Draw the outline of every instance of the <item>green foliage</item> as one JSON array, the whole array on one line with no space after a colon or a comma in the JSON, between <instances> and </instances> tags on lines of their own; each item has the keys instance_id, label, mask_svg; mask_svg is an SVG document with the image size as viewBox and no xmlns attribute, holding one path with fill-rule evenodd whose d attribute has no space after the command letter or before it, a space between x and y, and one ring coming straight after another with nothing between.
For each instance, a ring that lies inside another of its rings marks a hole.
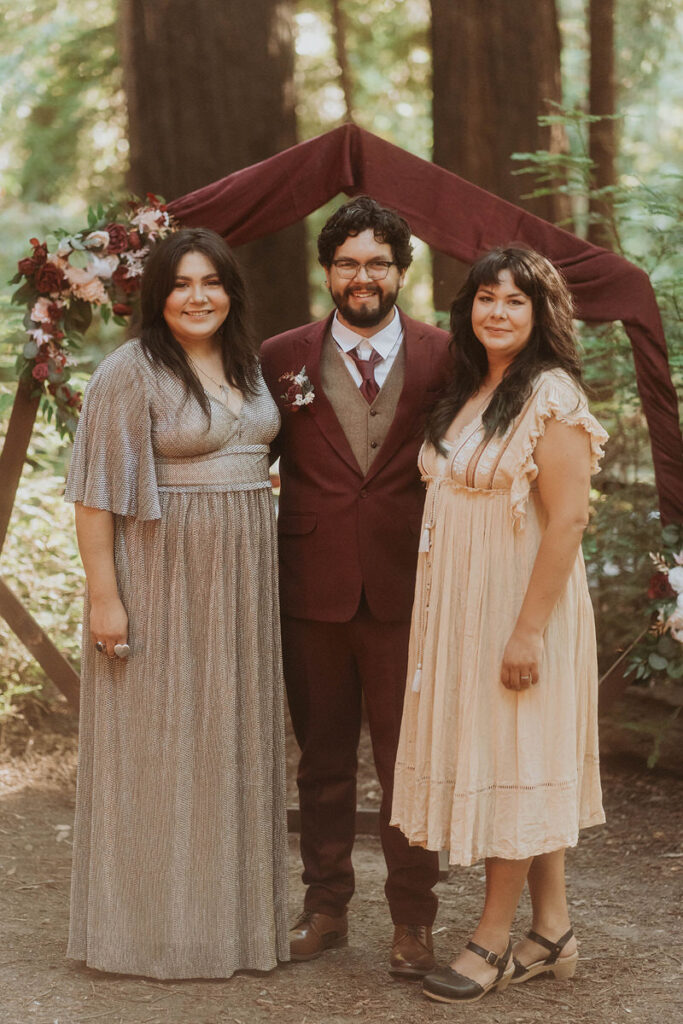
<instances>
[{"instance_id":1,"label":"green foliage","mask_svg":"<svg viewBox=\"0 0 683 1024\"><path fill-rule=\"evenodd\" d=\"M595 481L592 522L583 541L599 639L601 667L604 671L619 653L648 628L651 608L646 594L653 567L648 553L665 547L659 518L647 427L639 401L630 344L620 324L597 326L580 325L585 373L594 412L611 435L601 473ZM683 353L679 292L683 263L679 176L665 175L647 186L630 178L609 189L595 190L592 184L593 167L587 152L587 126L597 119L576 108L559 108L551 115L539 118L540 122L563 125L575 146L569 154L538 153L513 155L531 165L516 173L534 174L536 186L533 194L546 194L560 182L560 189L573 200L575 224L587 230L589 199L609 195L611 202L608 225L616 250L649 273L656 294L668 340L673 382L683 397ZM683 678L683 649L670 637L645 636L643 656L635 659L639 680L664 671L677 681Z\"/></svg>"},{"instance_id":2,"label":"green foliage","mask_svg":"<svg viewBox=\"0 0 683 1024\"><path fill-rule=\"evenodd\" d=\"M362 127L388 138L409 151L428 159L431 153L431 60L429 46L430 10L428 0L377 0L371 4L361 0L345 0L341 5L350 67L353 120ZM346 119L334 39L330 0L305 0L297 5L297 114L302 138L307 138L335 127Z\"/></svg>"},{"instance_id":3,"label":"green foliage","mask_svg":"<svg viewBox=\"0 0 683 1024\"><path fill-rule=\"evenodd\" d=\"M39 416L33 435L28 462L23 474L0 563L0 572L10 588L24 602L43 629L77 670L80 662L80 640L84 578L76 543L72 509L63 500L64 480L69 449L43 418ZM0 617L0 720L15 713L18 705L26 696L54 699L54 689L30 654ZM0 432L5 435L14 389L0 383Z\"/></svg>"},{"instance_id":4,"label":"green foliage","mask_svg":"<svg viewBox=\"0 0 683 1024\"><path fill-rule=\"evenodd\" d=\"M3 40L0 46L0 100L5 141L3 186L9 194L20 195L24 201L53 202L74 188L85 197L121 189L128 147L125 137L125 109L119 60L116 48L115 0L87 0L76 5L60 0L0 0L0 19L4 24Z\"/></svg>"}]
</instances>

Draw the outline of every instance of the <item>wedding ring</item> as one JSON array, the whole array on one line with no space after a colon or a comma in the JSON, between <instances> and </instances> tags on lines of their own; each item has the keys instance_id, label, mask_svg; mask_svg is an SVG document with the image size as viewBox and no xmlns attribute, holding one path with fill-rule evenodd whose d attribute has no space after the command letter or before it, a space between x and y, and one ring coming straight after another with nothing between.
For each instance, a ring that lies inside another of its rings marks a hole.
<instances>
[{"instance_id":1,"label":"wedding ring","mask_svg":"<svg viewBox=\"0 0 683 1024\"><path fill-rule=\"evenodd\" d=\"M522 680L531 680L532 676L530 675L521 675L520 678Z\"/></svg>"},{"instance_id":2,"label":"wedding ring","mask_svg":"<svg viewBox=\"0 0 683 1024\"><path fill-rule=\"evenodd\" d=\"M101 653L106 652L106 644L100 640L96 641L94 646L97 651Z\"/></svg>"},{"instance_id":3,"label":"wedding ring","mask_svg":"<svg viewBox=\"0 0 683 1024\"><path fill-rule=\"evenodd\" d=\"M128 657L130 653L130 646L126 643L114 645L114 652L117 657L121 659L124 659Z\"/></svg>"}]
</instances>

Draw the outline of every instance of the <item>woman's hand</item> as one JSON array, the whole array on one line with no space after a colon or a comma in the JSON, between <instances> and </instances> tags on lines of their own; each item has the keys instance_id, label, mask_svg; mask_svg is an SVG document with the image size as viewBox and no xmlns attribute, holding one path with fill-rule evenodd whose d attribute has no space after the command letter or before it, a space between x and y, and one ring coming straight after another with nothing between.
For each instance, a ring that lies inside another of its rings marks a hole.
<instances>
[{"instance_id":1,"label":"woman's hand","mask_svg":"<svg viewBox=\"0 0 683 1024\"><path fill-rule=\"evenodd\" d=\"M128 617L123 604L119 597L91 601L90 616L90 630L93 643L100 642L106 644L106 653L111 658L115 658L114 645L127 643L128 627Z\"/></svg>"},{"instance_id":2,"label":"woman's hand","mask_svg":"<svg viewBox=\"0 0 683 1024\"><path fill-rule=\"evenodd\" d=\"M501 669L501 683L507 688L513 690L524 690L539 682L539 667L543 651L543 638L541 633L530 631L524 631L519 628L515 628L505 648Z\"/></svg>"}]
</instances>

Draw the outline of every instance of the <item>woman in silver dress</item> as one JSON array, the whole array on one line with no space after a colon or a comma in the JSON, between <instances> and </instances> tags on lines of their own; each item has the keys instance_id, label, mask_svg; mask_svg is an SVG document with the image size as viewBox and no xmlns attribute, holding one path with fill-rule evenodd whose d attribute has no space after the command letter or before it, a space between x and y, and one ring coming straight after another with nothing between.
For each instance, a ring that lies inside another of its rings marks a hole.
<instances>
[{"instance_id":1,"label":"woman in silver dress","mask_svg":"<svg viewBox=\"0 0 683 1024\"><path fill-rule=\"evenodd\" d=\"M97 969L162 978L228 977L240 969L270 970L288 957L286 906L286 823L282 691L273 500L268 475L268 446L279 427L279 414L261 378L255 341L247 323L244 287L232 254L219 236L205 229L184 229L157 244L149 256L142 283L141 339L127 342L102 362L88 384L65 496L75 503L78 540L87 580L83 646L81 731L68 956Z\"/></svg>"}]
</instances>

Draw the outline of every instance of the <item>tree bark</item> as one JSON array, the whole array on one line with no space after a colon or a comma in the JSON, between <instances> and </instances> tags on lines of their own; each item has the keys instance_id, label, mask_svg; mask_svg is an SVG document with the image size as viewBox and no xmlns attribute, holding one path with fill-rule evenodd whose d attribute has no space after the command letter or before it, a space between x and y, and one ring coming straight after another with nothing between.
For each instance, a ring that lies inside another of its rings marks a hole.
<instances>
[{"instance_id":1,"label":"tree bark","mask_svg":"<svg viewBox=\"0 0 683 1024\"><path fill-rule=\"evenodd\" d=\"M353 96L352 79L346 42L346 32L344 14L340 0L331 0L331 13L334 35L336 55L340 73L340 82L344 98L345 110L345 121L354 123L353 108Z\"/></svg>"},{"instance_id":2,"label":"tree bark","mask_svg":"<svg viewBox=\"0 0 683 1024\"><path fill-rule=\"evenodd\" d=\"M522 165L509 159L513 152L562 151L567 148L564 130L539 127L537 115L549 112L549 101L561 102L560 37L554 0L458 0L431 0L432 17L434 162L477 185L548 220L556 221L569 217L569 205L565 197L556 195L526 200L521 197L534 189L529 175L514 176L510 173ZM435 253L434 264L434 295L436 308L446 309L451 301L464 273L452 260Z\"/></svg>"},{"instance_id":3,"label":"tree bark","mask_svg":"<svg viewBox=\"0 0 683 1024\"><path fill-rule=\"evenodd\" d=\"M151 190L171 200L277 153L296 143L292 0L120 0L119 24L125 87L129 116L130 163L129 186L139 196ZM252 300L259 333L264 337L308 320L308 300L305 225L301 223L260 241L241 247L238 253Z\"/></svg>"},{"instance_id":4,"label":"tree bark","mask_svg":"<svg viewBox=\"0 0 683 1024\"><path fill-rule=\"evenodd\" d=\"M615 113L616 98L615 77L614 0L590 0L589 22L590 52L589 112L592 116L609 117ZM616 184L615 161L617 141L616 122L612 120L603 120L589 124L589 154L594 166L594 184L597 189L607 188ZM591 198L589 209L591 216L588 229L588 240L594 244L610 248L614 248L614 236L612 226L612 202L609 196Z\"/></svg>"}]
</instances>

